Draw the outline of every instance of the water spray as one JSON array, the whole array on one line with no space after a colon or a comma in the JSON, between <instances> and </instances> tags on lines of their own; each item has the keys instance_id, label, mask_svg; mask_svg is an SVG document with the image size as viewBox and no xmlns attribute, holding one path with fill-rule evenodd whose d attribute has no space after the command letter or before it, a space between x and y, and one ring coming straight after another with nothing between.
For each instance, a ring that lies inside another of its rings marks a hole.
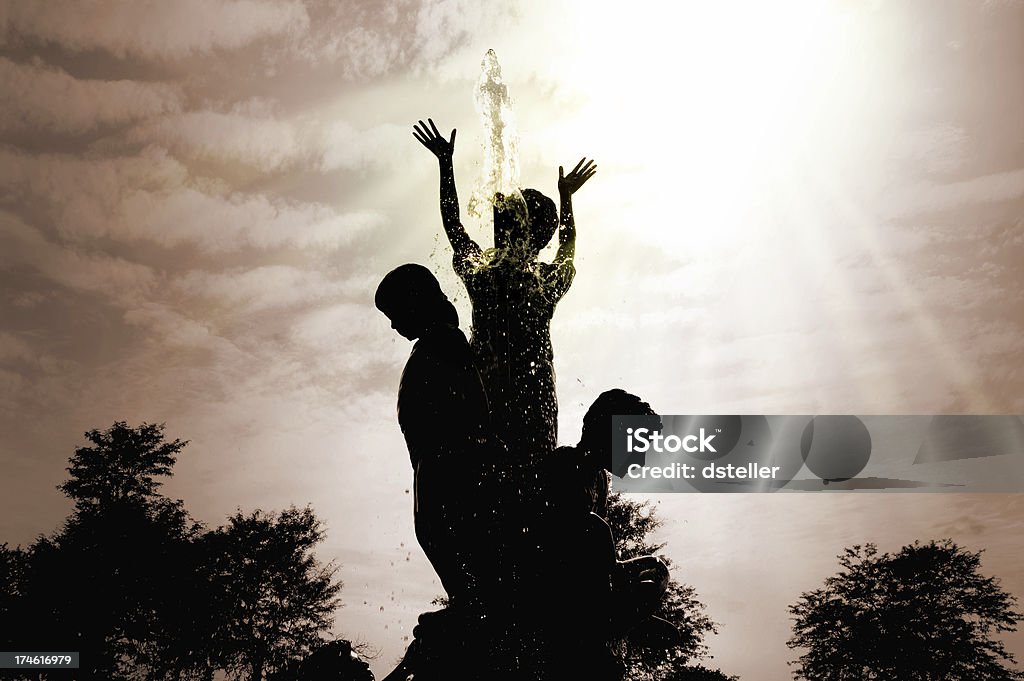
<instances>
[{"instance_id":1,"label":"water spray","mask_svg":"<svg viewBox=\"0 0 1024 681\"><path fill-rule=\"evenodd\" d=\"M474 104L485 131L484 158L481 175L468 202L468 213L472 219L482 225L490 219L496 196L508 197L521 204L521 188L519 182L518 134L512 109L512 102L507 85L503 82L500 65L494 50L488 50L481 63L481 73L474 92Z\"/></svg>"}]
</instances>

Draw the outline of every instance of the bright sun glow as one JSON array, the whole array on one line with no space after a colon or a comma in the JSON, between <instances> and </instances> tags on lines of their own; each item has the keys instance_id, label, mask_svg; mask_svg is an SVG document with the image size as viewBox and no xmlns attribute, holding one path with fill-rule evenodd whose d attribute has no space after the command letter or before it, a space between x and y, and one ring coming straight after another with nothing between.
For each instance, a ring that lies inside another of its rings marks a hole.
<instances>
[{"instance_id":1,"label":"bright sun glow","mask_svg":"<svg viewBox=\"0 0 1024 681\"><path fill-rule=\"evenodd\" d=\"M566 84L585 95L587 115L574 117L565 133L582 141L601 139L603 162L633 175L632 182L648 196L677 197L688 187L700 187L701 191L686 194L688 214L710 229L688 236L688 246L694 246L694 238L714 234L719 239L748 225L766 177L777 171L779 158L796 158L825 134L819 129L841 103L835 99L835 78L857 77L848 64L847 18L833 4L817 1L664 4L641 23L594 2L574 14L575 50L586 57L567 60L572 67L561 75ZM590 44L590 36L616 36L610 44ZM648 63L650 68L637 70L636 63Z\"/></svg>"}]
</instances>

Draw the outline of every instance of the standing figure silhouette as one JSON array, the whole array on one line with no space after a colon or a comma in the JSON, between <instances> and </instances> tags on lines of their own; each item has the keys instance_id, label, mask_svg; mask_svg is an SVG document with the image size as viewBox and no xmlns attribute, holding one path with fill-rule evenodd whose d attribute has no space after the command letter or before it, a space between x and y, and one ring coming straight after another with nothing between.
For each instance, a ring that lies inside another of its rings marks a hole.
<instances>
[{"instance_id":1,"label":"standing figure silhouette","mask_svg":"<svg viewBox=\"0 0 1024 681\"><path fill-rule=\"evenodd\" d=\"M557 434L557 406L550 327L555 307L571 285L575 272L574 261L576 235L571 196L597 171L594 163L583 158L567 176L560 166L558 184L561 206L560 218L553 201L535 189L524 189L520 195L495 195L493 214L494 224L494 248L485 251L470 238L462 224L453 168L453 158L456 130L446 140L431 119L414 126L414 137L438 158L440 173L440 206L444 230L454 250L453 267L466 286L473 307L471 343L488 396L494 428L516 459L527 464L555 449ZM558 227L560 244L553 263L538 262L537 255L550 239Z\"/></svg>"},{"instance_id":2,"label":"standing figure silhouette","mask_svg":"<svg viewBox=\"0 0 1024 681\"><path fill-rule=\"evenodd\" d=\"M414 519L416 536L453 604L474 606L498 589L492 583L499 580L496 520L502 510L495 502L503 446L491 429L486 396L468 342L458 326L457 311L441 290L435 276L422 265L406 264L393 270L379 283L374 304L392 321L392 327L403 336L416 341L401 378L398 397L398 420L408 448L414 474Z\"/></svg>"}]
</instances>

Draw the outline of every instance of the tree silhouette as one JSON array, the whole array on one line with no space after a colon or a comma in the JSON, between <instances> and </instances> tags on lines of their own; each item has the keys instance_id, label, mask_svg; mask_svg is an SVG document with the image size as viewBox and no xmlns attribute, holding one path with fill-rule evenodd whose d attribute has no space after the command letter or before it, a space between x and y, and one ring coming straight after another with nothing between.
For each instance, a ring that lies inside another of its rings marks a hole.
<instances>
[{"instance_id":1,"label":"tree silhouette","mask_svg":"<svg viewBox=\"0 0 1024 681\"><path fill-rule=\"evenodd\" d=\"M795 663L795 678L813 681L834 681L849 679L876 679L880 681L1002 681L1024 678L1023 674L1006 666L1014 661L996 635L1014 630L1024 616L1014 610L1015 599L1001 588L997 579L980 575L980 554L964 550L950 539L904 546L897 554L879 553L874 544L856 545L839 555L840 573L825 580L824 588L804 593L790 611L794 617L793 636L787 643L790 648L806 650Z\"/></svg>"},{"instance_id":2,"label":"tree silhouette","mask_svg":"<svg viewBox=\"0 0 1024 681\"><path fill-rule=\"evenodd\" d=\"M182 440L164 441L164 424L144 424L132 429L124 421L119 421L106 431L91 430L84 435L94 446L77 448L71 459L71 466L67 469L71 478L59 487L76 505L79 511L93 507L132 501L143 504L156 500L157 490L163 482L157 478L170 476L178 454L188 443Z\"/></svg>"},{"instance_id":3,"label":"tree silhouette","mask_svg":"<svg viewBox=\"0 0 1024 681\"><path fill-rule=\"evenodd\" d=\"M0 547L0 635L7 634L9 628L15 627L22 618L22 614L20 610L21 602L21 593L24 587L25 575L27 567L27 553L18 547L12 549L4 542Z\"/></svg>"},{"instance_id":4,"label":"tree silhouette","mask_svg":"<svg viewBox=\"0 0 1024 681\"><path fill-rule=\"evenodd\" d=\"M321 524L310 508L298 509L293 507L276 514L257 511L250 514L238 513L231 517L228 524L208 534L204 539L211 564L216 601L211 606L222 622L215 636L220 666L234 678L262 681L264 675L276 672L296 663L324 644L322 633L331 627L333 611L338 607L341 583L335 580L336 567L332 564L320 565L312 551L324 536Z\"/></svg>"},{"instance_id":5,"label":"tree silhouette","mask_svg":"<svg viewBox=\"0 0 1024 681\"><path fill-rule=\"evenodd\" d=\"M187 444L179 440L164 442L162 425L144 424L134 429L119 421L106 431L92 430L85 434L92 446L79 447L71 458L70 477L60 488L75 504L73 513L52 537L41 537L26 551L16 607L17 628L4 631L4 640L20 643L19 649L60 649L82 651L83 674L97 678L120 679L145 674L147 678L188 678L198 675L191 649L181 647L182 632L191 629L190 611L198 607L190 547L202 528L190 518L181 503L157 495L161 477L169 476L178 452Z\"/></svg>"},{"instance_id":6,"label":"tree silhouette","mask_svg":"<svg viewBox=\"0 0 1024 681\"><path fill-rule=\"evenodd\" d=\"M740 677L734 676L729 676L719 670L706 667L702 665L697 665L693 666L687 666L677 667L660 678L664 681L738 681Z\"/></svg>"},{"instance_id":7,"label":"tree silhouette","mask_svg":"<svg viewBox=\"0 0 1024 681\"><path fill-rule=\"evenodd\" d=\"M354 646L349 640L335 639L322 644L303 660L289 663L279 671L268 676L268 681L374 681L374 677L367 663L360 655L360 646Z\"/></svg>"},{"instance_id":8,"label":"tree silhouette","mask_svg":"<svg viewBox=\"0 0 1024 681\"><path fill-rule=\"evenodd\" d=\"M343 641L327 642L320 634L329 626L340 588L333 565L321 566L311 551L324 535L312 509L290 509L278 514L237 512L224 527L208 532L188 515L183 502L160 496L159 488L186 442L165 440L163 425L143 424L136 429L120 421L105 431L93 430L84 435L91 445L77 448L70 462L69 479L59 487L74 503L74 511L52 536L39 538L26 550L0 545L0 650L72 650L81 652L82 669L73 677L121 680L211 681L219 668L236 678L263 679L289 662L294 664L276 677L281 680L315 678L322 668L341 668ZM25 674L14 678L69 678L69 671ZM320 654L303 667L304 657L316 651ZM359 671L358 660L347 667Z\"/></svg>"},{"instance_id":9,"label":"tree silhouette","mask_svg":"<svg viewBox=\"0 0 1024 681\"><path fill-rule=\"evenodd\" d=\"M661 604L654 614L672 623L680 633L679 645L668 649L647 646L639 636L628 636L618 645L620 657L627 668L626 678L630 681L651 681L665 679L689 679L688 674L706 674L691 677L697 679L730 678L718 672L701 667L687 667L687 663L707 655L704 635L717 632L715 623L705 613L705 606L698 600L695 588L671 578ZM619 560L627 560L645 555L656 555L665 547L664 543L652 543L649 535L663 524L650 503L630 500L617 493L611 493L608 498L606 517L614 535L616 551ZM718 673L718 677L705 675Z\"/></svg>"}]
</instances>

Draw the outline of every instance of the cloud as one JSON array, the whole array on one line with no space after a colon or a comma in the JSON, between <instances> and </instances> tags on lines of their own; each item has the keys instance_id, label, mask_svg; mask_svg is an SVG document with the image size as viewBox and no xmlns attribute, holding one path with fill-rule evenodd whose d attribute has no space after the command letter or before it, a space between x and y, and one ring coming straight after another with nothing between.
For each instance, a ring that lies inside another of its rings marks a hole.
<instances>
[{"instance_id":1,"label":"cloud","mask_svg":"<svg viewBox=\"0 0 1024 681\"><path fill-rule=\"evenodd\" d=\"M1024 198L1024 169L1015 170L982 176L959 182L944 184L923 183L899 189L899 195L894 197L886 211L889 217L897 218L926 213L936 213L967 205L1006 201Z\"/></svg>"},{"instance_id":2,"label":"cloud","mask_svg":"<svg viewBox=\"0 0 1024 681\"><path fill-rule=\"evenodd\" d=\"M309 18L302 3L297 0L275 2L256 0L196 0L117 2L60 0L48 2L21 0L0 5L0 47L28 41L54 44L71 51L104 50L117 56L174 59L221 49L237 49L265 37L300 34L308 28Z\"/></svg>"},{"instance_id":3,"label":"cloud","mask_svg":"<svg viewBox=\"0 0 1024 681\"><path fill-rule=\"evenodd\" d=\"M206 253L227 253L249 248L264 249L287 247L310 248L336 248L347 245L386 221L381 212L363 211L342 214L324 204L292 201L261 194L230 191L218 182L189 180L187 169L164 150L150 146L138 155L96 159L53 154L32 156L9 150L0 151L0 188L48 215L63 238L76 242L106 237L124 241L147 241L164 246L191 245Z\"/></svg>"},{"instance_id":4,"label":"cloud","mask_svg":"<svg viewBox=\"0 0 1024 681\"><path fill-rule=\"evenodd\" d=\"M338 6L336 18L315 22L314 26L321 26L321 30L314 30L308 41L294 44L291 49L301 58L313 64L336 64L341 66L343 75L349 79L368 79L385 74L397 66L408 63L410 57L411 35L408 31L401 31L392 24L377 27L358 25L343 31L337 30L337 26L346 24L342 6Z\"/></svg>"},{"instance_id":5,"label":"cloud","mask_svg":"<svg viewBox=\"0 0 1024 681\"><path fill-rule=\"evenodd\" d=\"M340 169L350 170L383 165L396 166L407 158L408 141L411 137L411 125L381 124L368 129L358 130L344 121L337 121L325 132L319 164L321 171ZM397 140L407 144L396 143Z\"/></svg>"},{"instance_id":6,"label":"cloud","mask_svg":"<svg viewBox=\"0 0 1024 681\"><path fill-rule=\"evenodd\" d=\"M502 27L506 28L519 14L516 3L480 3L467 0L425 0L420 6L416 19L416 37L415 44L420 61L427 64L434 63L447 56L454 49L468 42L470 38L492 34Z\"/></svg>"},{"instance_id":7,"label":"cloud","mask_svg":"<svg viewBox=\"0 0 1024 681\"><path fill-rule=\"evenodd\" d=\"M159 147L149 147L134 155L105 158L59 154L29 155L10 148L0 148L0 189L38 204L50 211L59 229L71 232L76 219L86 222L99 221L114 211L128 188L156 192L184 185L188 180L188 172L185 166Z\"/></svg>"},{"instance_id":8,"label":"cloud","mask_svg":"<svg viewBox=\"0 0 1024 681\"><path fill-rule=\"evenodd\" d=\"M43 234L10 213L0 211L0 265L27 265L53 281L76 290L103 294L112 300L127 304L145 297L151 293L159 280L157 273L143 265L120 258L75 247L66 247L47 240Z\"/></svg>"},{"instance_id":9,"label":"cloud","mask_svg":"<svg viewBox=\"0 0 1024 681\"><path fill-rule=\"evenodd\" d=\"M275 309L292 308L322 300L365 294L368 288L369 277L336 279L321 271L304 269L283 265L265 266L217 272L194 270L188 272L174 281L174 288L189 295L208 299L237 311L249 313Z\"/></svg>"},{"instance_id":10,"label":"cloud","mask_svg":"<svg viewBox=\"0 0 1024 681\"><path fill-rule=\"evenodd\" d=\"M112 224L91 236L109 235L123 238L146 239L165 246L192 244L207 253L225 253L249 248L266 249L293 246L301 248L336 248L347 245L384 222L382 214L367 211L342 214L323 204L303 203L254 194L232 193L214 195L187 186L167 192L130 191L125 197Z\"/></svg>"},{"instance_id":11,"label":"cloud","mask_svg":"<svg viewBox=\"0 0 1024 681\"><path fill-rule=\"evenodd\" d=\"M268 115L252 115L236 108L228 113L209 110L187 112L159 118L137 127L126 136L127 141L146 144L157 143L196 158L241 162L266 172L284 169L301 163L308 155L310 144L305 141L302 128Z\"/></svg>"},{"instance_id":12,"label":"cloud","mask_svg":"<svg viewBox=\"0 0 1024 681\"><path fill-rule=\"evenodd\" d=\"M343 120L325 121L317 115L304 115L288 120L275 117L268 102L260 102L255 105L238 105L227 111L206 110L185 112L152 119L132 129L123 139L131 143L165 147L184 157L230 163L240 163L266 173L303 169L321 172L398 166L406 158L405 147L395 141L407 142L406 137L410 137L411 126L384 123L360 129ZM107 146L121 143L115 140L107 140Z\"/></svg>"},{"instance_id":13,"label":"cloud","mask_svg":"<svg viewBox=\"0 0 1024 681\"><path fill-rule=\"evenodd\" d=\"M281 55L300 59L314 65L340 66L345 78L368 78L386 73L394 66L407 61L409 44L412 36L411 19L413 0L395 0L371 3L336 2L332 0L307 0L305 5L310 18L308 33L282 48Z\"/></svg>"},{"instance_id":14,"label":"cloud","mask_svg":"<svg viewBox=\"0 0 1024 681\"><path fill-rule=\"evenodd\" d=\"M204 348L230 355L237 355L238 351L230 342L214 333L210 326L183 314L164 304L149 302L125 312L123 318L127 324L147 329L151 334L151 342L164 349L184 347Z\"/></svg>"},{"instance_id":15,"label":"cloud","mask_svg":"<svg viewBox=\"0 0 1024 681\"><path fill-rule=\"evenodd\" d=\"M369 78L387 73L394 65L406 61L407 52L399 41L394 41L393 36L384 31L379 31L363 26L356 26L343 35L340 40L335 40L330 43L332 50L345 66L347 76L351 78Z\"/></svg>"},{"instance_id":16,"label":"cloud","mask_svg":"<svg viewBox=\"0 0 1024 681\"><path fill-rule=\"evenodd\" d=\"M51 294L35 291L27 291L25 292L15 293L10 296L11 301L15 307L26 309L34 308L35 307L49 298Z\"/></svg>"},{"instance_id":17,"label":"cloud","mask_svg":"<svg viewBox=\"0 0 1024 681\"><path fill-rule=\"evenodd\" d=\"M367 80L387 74L399 68L410 68L416 71L441 66L443 61L462 51L472 42L510 30L521 14L519 1L482 3L465 0L396 0L374 3L335 3L312 0L306 4L310 15L309 33L282 50L314 65L332 65L347 79ZM482 56L484 50L475 45L471 50ZM431 75L449 77L450 70L441 68L448 73Z\"/></svg>"},{"instance_id":18,"label":"cloud","mask_svg":"<svg viewBox=\"0 0 1024 681\"><path fill-rule=\"evenodd\" d=\"M39 43L57 46L75 52L102 50L121 58L176 59L223 50L236 50L265 39L276 39L271 55L273 63L281 57L296 57L314 65L325 64L339 66L344 78L367 79L383 75L402 65L433 65L467 42L471 36L493 33L517 16L516 5L449 0L399 1L380 3L248 0L179 0L172 2L145 0L129 3L99 0L89 2L16 0L0 5L0 47Z\"/></svg>"},{"instance_id":19,"label":"cloud","mask_svg":"<svg viewBox=\"0 0 1024 681\"><path fill-rule=\"evenodd\" d=\"M368 303L340 303L309 312L297 319L291 327L289 337L301 356L314 363L317 375L348 376L353 381L358 372L364 371L372 365L381 363L393 366L399 366L403 356L409 349L402 344L395 343L395 336L380 313ZM381 343L382 338L390 338L391 343Z\"/></svg>"},{"instance_id":20,"label":"cloud","mask_svg":"<svg viewBox=\"0 0 1024 681\"><path fill-rule=\"evenodd\" d=\"M970 145L970 140L964 129L946 124L915 130L896 141L896 153L910 162L921 166L926 173L933 174L949 173L956 170L962 166L967 158Z\"/></svg>"},{"instance_id":21,"label":"cloud","mask_svg":"<svg viewBox=\"0 0 1024 681\"><path fill-rule=\"evenodd\" d=\"M48 374L54 374L75 366L74 362L57 358L27 342L17 335L0 330L0 364L30 368L40 370Z\"/></svg>"},{"instance_id":22,"label":"cloud","mask_svg":"<svg viewBox=\"0 0 1024 681\"><path fill-rule=\"evenodd\" d=\"M0 362L21 361L30 360L34 358L35 354L27 343L11 333L0 331Z\"/></svg>"},{"instance_id":23,"label":"cloud","mask_svg":"<svg viewBox=\"0 0 1024 681\"><path fill-rule=\"evenodd\" d=\"M0 131L42 130L74 134L89 132L101 127L124 124L149 117L180 110L183 96L179 88L170 84L140 82L125 80L83 80L74 78L62 70L37 63L22 65L0 56L0 89L5 93L0 105Z\"/></svg>"}]
</instances>

